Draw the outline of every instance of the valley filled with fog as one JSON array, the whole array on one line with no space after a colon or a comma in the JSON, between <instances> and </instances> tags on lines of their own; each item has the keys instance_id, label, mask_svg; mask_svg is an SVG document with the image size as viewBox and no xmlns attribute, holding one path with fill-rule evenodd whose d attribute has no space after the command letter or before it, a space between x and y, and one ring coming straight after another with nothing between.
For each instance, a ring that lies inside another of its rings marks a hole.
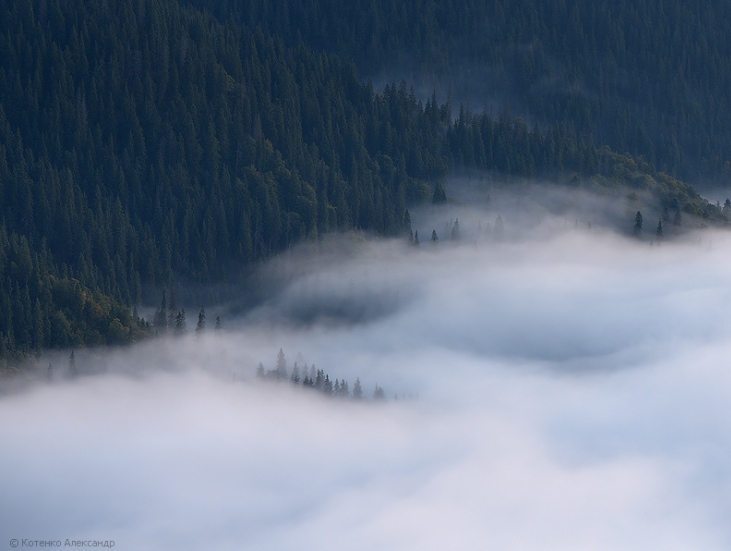
<instances>
[{"instance_id":1,"label":"valley filled with fog","mask_svg":"<svg viewBox=\"0 0 731 551\"><path fill-rule=\"evenodd\" d=\"M77 350L79 378L63 377L69 351L52 356L56 377L5 389L0 399L2 534L22 540L111 539L118 549L269 549L558 550L729 549L731 502L731 424L729 420L731 336L731 235L709 230L655 243L650 215L644 240L608 228L627 218L626 206L593 211L590 197L580 207L585 216L552 212L548 195L538 208L522 205L520 215L493 206L483 210L484 197L437 209L429 206L411 213L420 246L359 236L333 237L286 252L262 267L263 279L274 282L265 300L238 315L223 314L223 330L214 333L210 308L207 334L152 340L129 348ZM260 380L255 375L259 361L271 370L282 347L290 372L296 358L351 384L359 377L368 401L335 400L282 381ZM385 389L386 402L370 401L376 384Z\"/></svg>"}]
</instances>

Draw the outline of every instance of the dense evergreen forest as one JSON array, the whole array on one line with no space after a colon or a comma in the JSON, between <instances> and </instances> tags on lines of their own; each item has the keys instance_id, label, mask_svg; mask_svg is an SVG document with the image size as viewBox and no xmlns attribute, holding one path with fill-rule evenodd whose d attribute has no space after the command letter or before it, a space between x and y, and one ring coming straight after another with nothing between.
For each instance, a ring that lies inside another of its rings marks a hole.
<instances>
[{"instance_id":1,"label":"dense evergreen forest","mask_svg":"<svg viewBox=\"0 0 731 551\"><path fill-rule=\"evenodd\" d=\"M317 50L330 51L355 62L365 76L403 74L428 85L437 85L481 110L486 103L508 104L519 114L542 125L566 124L572 132L618 151L643 156L659 169L674 176L727 185L731 177L731 43L727 38L731 17L731 4L722 0L687 2L676 0L407 0L396 2L389 0L253 0L241 3L228 0L191 0L196 6L207 6L221 17L228 17L284 38L290 46L302 41Z\"/></svg>"},{"instance_id":2,"label":"dense evergreen forest","mask_svg":"<svg viewBox=\"0 0 731 551\"><path fill-rule=\"evenodd\" d=\"M133 306L157 300L160 290L179 284L234 281L245 268L300 241L338 230L359 229L385 235L409 235L407 207L432 198L451 169L467 167L511 177L543 176L580 185L583 181L646 192L660 206L721 220L721 210L704 202L692 187L673 178L697 160L706 172L724 171L727 156L720 144L725 136L725 52L713 50L716 20L687 60L669 51L666 68L646 87L636 87L631 73L635 54L651 50L677 28L646 29L622 18L604 28L600 3L559 8L552 2L433 3L335 2L325 0L232 2L0 0L0 356L21 357L54 346L133 342L149 334L149 325L130 311ZM540 124L531 127L505 109L496 115L417 95L403 82L376 89L363 75L384 66L393 53L417 53L420 66L438 73L463 55L467 61L489 53L488 61L510 74ZM535 85L556 67L569 84L601 85L596 95L539 93ZM655 111L643 108L660 86L667 96ZM675 110L689 95L692 82L697 111ZM617 153L604 143L645 155L645 159ZM673 17L684 17L688 7L666 7ZM615 52L616 33L625 34L623 52ZM604 67L601 83L590 69L597 62ZM599 50L616 57L613 62L592 57ZM638 100L616 108L631 90ZM668 48L683 48L684 32ZM511 24L530 13L530 24ZM635 10L642 22L647 15L640 4ZM575 36L571 25L579 25L586 31ZM534 69L519 72L531 57ZM686 86L665 86L678 77ZM482 40L462 51L478 33ZM666 154L668 138L677 157ZM655 170L655 163L670 170L670 175ZM645 65L635 66L647 78ZM703 99L718 92L713 103Z\"/></svg>"}]
</instances>

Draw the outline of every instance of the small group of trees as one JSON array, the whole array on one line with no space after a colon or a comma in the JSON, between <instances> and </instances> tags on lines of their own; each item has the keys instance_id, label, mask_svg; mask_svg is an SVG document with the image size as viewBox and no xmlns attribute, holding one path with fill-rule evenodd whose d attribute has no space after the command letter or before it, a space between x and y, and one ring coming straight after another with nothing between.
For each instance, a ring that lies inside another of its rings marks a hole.
<instances>
[{"instance_id":1,"label":"small group of trees","mask_svg":"<svg viewBox=\"0 0 731 551\"><path fill-rule=\"evenodd\" d=\"M658 221L655 231L655 241L660 242L664 237L663 223L667 224L671 222L670 212L667 206L663 208L661 216ZM643 232L643 217L641 211L637 211L634 219L633 234L636 237L641 237ZM677 208L672 219L672 225L676 228L680 228L682 225L682 216L679 208ZM731 202L727 198L728 211L731 215ZM724 209L727 209L726 205L724 205Z\"/></svg>"},{"instance_id":2,"label":"small group of trees","mask_svg":"<svg viewBox=\"0 0 731 551\"><path fill-rule=\"evenodd\" d=\"M69 357L67 369L63 375L66 379L74 379L79 376L79 372L76 363L76 357L75 352L72 348L72 350ZM49 363L46 372L47 381L52 382L54 379L54 368L52 363Z\"/></svg>"},{"instance_id":3,"label":"small group of trees","mask_svg":"<svg viewBox=\"0 0 731 551\"><path fill-rule=\"evenodd\" d=\"M504 222L499 214L491 228L489 222L484 226L479 222L477 234L480 239L490 238L494 241L502 241L505 236ZM462 238L461 228L457 217L453 222L448 223L446 227L446 233L449 235L452 242L459 242ZM420 246L418 231L414 232L409 230L409 244L416 247ZM435 246L439 244L439 236L435 229L433 229L429 241L430 245Z\"/></svg>"},{"instance_id":4,"label":"small group of trees","mask_svg":"<svg viewBox=\"0 0 731 551\"><path fill-rule=\"evenodd\" d=\"M260 362L257 368L256 375L257 379L275 381L289 381L293 385L311 389L330 397L365 401L366 397L359 378L356 378L351 391L348 381L335 378L334 383L330 376L321 369L317 369L314 363L309 367L306 362L301 367L296 360L293 365L291 374L288 373L286 357L282 348L280 348L274 369L265 370L264 364ZM373 394L373 401L385 400L385 390L376 383Z\"/></svg>"},{"instance_id":5,"label":"small group of trees","mask_svg":"<svg viewBox=\"0 0 731 551\"><path fill-rule=\"evenodd\" d=\"M185 308L178 309L175 293L171 291L169 303L166 297L166 291L163 290L161 301L154 315L153 321L153 325L156 335L160 336L171 332L175 335L181 335L185 334L187 330L186 315ZM195 330L196 335L200 336L206 333L206 319L205 308L202 306L199 312ZM221 331L221 323L220 316L216 316L215 323L215 332Z\"/></svg>"}]
</instances>

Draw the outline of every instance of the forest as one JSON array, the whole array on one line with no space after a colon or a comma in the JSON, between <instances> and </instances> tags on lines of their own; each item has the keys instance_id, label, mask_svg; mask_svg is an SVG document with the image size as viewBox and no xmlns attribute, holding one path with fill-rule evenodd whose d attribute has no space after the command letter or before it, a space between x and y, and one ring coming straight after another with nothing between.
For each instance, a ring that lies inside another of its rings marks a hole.
<instances>
[{"instance_id":1,"label":"forest","mask_svg":"<svg viewBox=\"0 0 731 551\"><path fill-rule=\"evenodd\" d=\"M330 232L356 230L387 236L409 236L408 208L430 200L448 200L447 177L456 170L479 170L506 183L537 177L572 186L599 187L617 194L640 193L654 210L686 213L710 224L727 222L722 207L707 203L685 179L729 179L731 65L722 23L729 6L711 1L691 5L645 0L638 3L451 0L445 3L311 0L233 2L227 1L1 0L0 35L0 355L5 365L42 353L43 348L131 343L152 336L156 329L138 315L135 307L156 304L163 290L235 282L261 262L301 241L317 239ZM487 66L496 90L512 96L495 111L451 99L470 95L454 84L454 95L436 86L424 96L402 78L376 88L374 77L393 68L388 61L411 60L414 72L444 83L456 82L471 66Z\"/></svg>"}]
</instances>

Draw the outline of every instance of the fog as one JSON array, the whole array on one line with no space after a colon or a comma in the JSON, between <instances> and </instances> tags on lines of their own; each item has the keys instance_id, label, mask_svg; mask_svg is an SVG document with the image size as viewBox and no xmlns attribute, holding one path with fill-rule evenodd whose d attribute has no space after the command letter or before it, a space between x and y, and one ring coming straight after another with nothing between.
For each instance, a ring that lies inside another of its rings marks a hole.
<instances>
[{"instance_id":1,"label":"fog","mask_svg":"<svg viewBox=\"0 0 731 551\"><path fill-rule=\"evenodd\" d=\"M421 237L421 247L349 236L294 250L263 267L265 278L274 282L265 301L238 317L223 315L223 331L213 334L210 309L207 335L160 339L126 349L77 351L79 378L63 378L68 352L47 358L54 363L54 379L13 387L0 396L0 546L11 540L114 539L116 549L284 549L645 550L728 549L731 544L731 426L730 321L731 241L728 234L707 232L653 247L567 213L532 212L520 219L496 207L464 203L412 213L412 224ZM259 361L272 370L281 347L291 368L296 357L351 385L358 376L369 398L377 383L387 391L385 404L328 398L282 381L260 381L254 375ZM501 215L505 234L500 240L483 229ZM449 240L453 219L459 219L461 239ZM437 245L427 242L432 227L441 235Z\"/></svg>"}]
</instances>

